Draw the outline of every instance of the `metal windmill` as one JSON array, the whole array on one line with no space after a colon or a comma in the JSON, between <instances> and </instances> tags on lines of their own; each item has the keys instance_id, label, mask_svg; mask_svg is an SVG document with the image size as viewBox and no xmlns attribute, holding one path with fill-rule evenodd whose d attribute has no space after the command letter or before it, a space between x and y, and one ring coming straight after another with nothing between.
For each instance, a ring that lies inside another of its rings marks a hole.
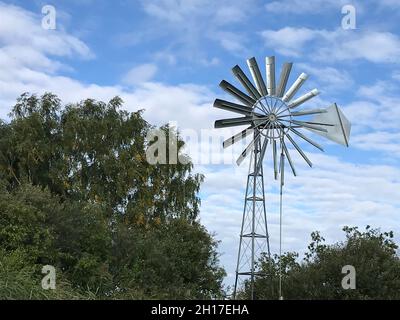
<instances>
[{"instance_id":1,"label":"metal windmill","mask_svg":"<svg viewBox=\"0 0 400 320\"><path fill-rule=\"evenodd\" d=\"M266 84L264 81L255 58L248 59L247 62L254 84L249 79L237 64L232 70L233 74L246 90L247 94L241 91L225 80L221 81L220 87L239 101L239 104L219 99L215 100L214 107L242 115L243 116L215 121L215 128L222 128L245 125L247 128L223 142L223 147L226 148L250 135L254 137L236 161L239 166L247 156L251 154L250 164L246 190L235 279L234 298L236 298L239 280L243 277L250 280L251 298L254 299L254 278L263 274L256 271L256 262L264 251L270 256L270 252L264 189L263 168L263 161L269 143L272 147L273 168L275 180L280 180L280 230L279 253L281 257L282 237L282 192L284 184L284 176L286 159L295 177L296 171L287 145L288 141L306 162L312 168L312 163L295 140L295 137L310 144L323 152L322 147L302 133L303 128L340 144L348 146L351 125L342 112L335 103L328 108L299 110L299 106L319 94L317 88L293 100L293 98L309 76L302 72L289 89L286 88L293 63L284 63L277 87L275 81L275 56L266 57ZM281 283L281 273L280 271L279 295L282 300ZM306 119L311 115L313 119Z\"/></svg>"}]
</instances>

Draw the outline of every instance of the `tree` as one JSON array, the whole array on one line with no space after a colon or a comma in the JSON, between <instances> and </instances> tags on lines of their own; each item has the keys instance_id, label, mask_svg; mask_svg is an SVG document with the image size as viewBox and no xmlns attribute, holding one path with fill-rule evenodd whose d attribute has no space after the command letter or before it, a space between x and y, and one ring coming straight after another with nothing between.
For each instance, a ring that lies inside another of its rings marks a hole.
<instances>
[{"instance_id":1,"label":"tree","mask_svg":"<svg viewBox=\"0 0 400 320\"><path fill-rule=\"evenodd\" d=\"M10 114L11 122L0 121L0 247L7 255L22 254L28 258L22 269L25 277L31 277L27 284L37 281L42 264L53 264L73 292L84 297L109 298L135 298L158 297L162 298L195 297L207 298L221 294L224 271L218 266L217 242L198 221L200 201L198 194L203 177L192 173L193 164L151 165L146 161L145 151L151 141L146 141L147 134L153 127L142 118L142 111L131 113L119 110L123 102L117 97L105 103L90 99L63 107L60 100L53 94L47 93L40 97L23 93ZM184 145L178 133L165 126L160 129L176 136L179 147Z\"/></svg>"},{"instance_id":2,"label":"tree","mask_svg":"<svg viewBox=\"0 0 400 320\"><path fill-rule=\"evenodd\" d=\"M326 245L323 238L319 232L313 232L311 236L312 240L302 262L298 262L298 253L287 253L282 257L283 293L285 299L400 299L400 260L396 253L397 246L393 240L393 232L381 232L377 229L373 229L368 226L364 232L359 231L357 227L343 227L347 239L343 242L339 242L332 245ZM279 257L275 256L272 260L265 256L260 262L261 269L265 272L269 272L270 277L265 277L256 281L255 288L259 299L278 299ZM342 286L342 280L344 276L341 269L347 265L354 266L356 273L356 289L345 290ZM245 289L241 297L246 297L248 293Z\"/></svg>"}]
</instances>

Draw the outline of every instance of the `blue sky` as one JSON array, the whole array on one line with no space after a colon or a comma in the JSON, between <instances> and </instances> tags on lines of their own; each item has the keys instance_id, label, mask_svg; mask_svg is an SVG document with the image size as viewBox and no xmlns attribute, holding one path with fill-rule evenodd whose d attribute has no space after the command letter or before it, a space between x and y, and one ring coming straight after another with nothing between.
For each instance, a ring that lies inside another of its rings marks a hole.
<instances>
[{"instance_id":1,"label":"blue sky","mask_svg":"<svg viewBox=\"0 0 400 320\"><path fill-rule=\"evenodd\" d=\"M123 97L126 109L132 111L144 108L146 119L155 125L176 121L180 129L211 129L215 119L232 115L212 108L213 99L225 96L217 86L221 79L235 83L230 70L237 63L247 72L246 59L255 56L263 67L265 56L275 55L278 69L286 60L294 62L290 83L303 71L311 76L302 90L319 89L322 94L308 103L308 107L327 107L335 101L353 124L349 149L312 137L326 146L326 153L320 153L308 146L302 145L315 165L311 170L298 157L294 156L300 177L288 177L285 193L284 220L284 250L304 251L311 231L320 229L330 243L342 239L341 227L345 225L372 226L394 231L399 236L400 178L400 128L400 36L399 32L400 2L395 0L370 1L310 0L261 1L165 0L141 1L70 0L66 1L0 1L0 117L5 118L18 95L25 91L36 93L51 91L58 93L65 103L78 101L88 97L107 100L116 95ZM201 220L220 241L221 260L228 272L227 284L231 283L238 242L244 187L247 171L245 162L239 169L232 165L210 165L197 163L196 170L205 174L206 179L201 191L202 203ZM266 160L266 185L272 249L277 250L278 228L276 183L271 181L270 162ZM41 27L42 6L52 4L57 11L57 30L46 30ZM341 25L342 5L351 4L356 8L356 30L344 30ZM222 154L221 144L216 143L211 146L211 152ZM242 145L233 152L238 157ZM221 131L228 137L231 132Z\"/></svg>"}]
</instances>

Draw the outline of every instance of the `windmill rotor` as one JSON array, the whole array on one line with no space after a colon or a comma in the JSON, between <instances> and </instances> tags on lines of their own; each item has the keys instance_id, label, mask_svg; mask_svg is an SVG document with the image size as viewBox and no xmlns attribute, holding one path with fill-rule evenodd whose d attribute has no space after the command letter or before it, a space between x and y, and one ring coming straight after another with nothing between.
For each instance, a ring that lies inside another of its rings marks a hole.
<instances>
[{"instance_id":1,"label":"windmill rotor","mask_svg":"<svg viewBox=\"0 0 400 320\"><path fill-rule=\"evenodd\" d=\"M280 231L279 256L281 256L282 240L282 198L285 175L285 164L288 164L293 175L297 176L295 165L290 152L295 150L304 161L312 168L313 164L303 150L301 144L305 143L311 145L320 151L324 151L321 145L311 139L303 130L310 132L342 145L349 146L349 141L351 125L336 103L326 108L311 109L303 108L304 104L318 95L319 91L314 89L301 95L297 95L308 78L307 73L301 73L288 88L288 84L293 63L289 62L283 63L277 84L275 77L275 56L265 58L265 82L255 57L246 60L252 82L239 65L233 67L232 72L237 81L242 85L244 92L224 79L218 85L234 98L235 102L218 99L214 101L214 107L234 113L236 117L217 120L214 125L215 129L240 126L248 127L223 142L223 149L227 148L252 135L252 139L239 156L236 162L240 166L247 157L251 155L250 167L247 182L246 192L234 290L234 297L236 297L237 285L239 276L250 276L251 292L251 298L254 299L254 277L261 275L255 268L257 249L263 248L258 242L261 238L266 241L267 252L269 257L269 239L265 203L263 171L263 161L266 155L267 148L272 148L272 156L274 179L280 181ZM281 289L282 278L280 273L279 299L283 299ZM248 269L242 270L247 263ZM250 250L251 255L245 254ZM279 259L279 269L281 264Z\"/></svg>"},{"instance_id":2,"label":"windmill rotor","mask_svg":"<svg viewBox=\"0 0 400 320\"><path fill-rule=\"evenodd\" d=\"M246 157L257 139L262 139L262 156L258 161L263 161L268 141L273 147L274 172L276 172L277 163L276 158L278 144L289 163L295 176L294 164L289 154L288 143L292 146L311 167L313 165L293 137L300 138L301 142L306 142L324 152L322 147L297 129L304 129L341 144L348 146L351 125L337 105L335 104L328 108L312 109L301 109L302 105L319 94L318 90L314 89L298 97L294 98L308 78L307 74L301 73L290 87L286 89L293 63L286 62L282 67L278 87L275 82L275 56L266 57L266 80L265 82L255 57L248 59L247 63L253 82L249 78L237 64L232 69L233 74L244 88L247 94L225 80L221 80L220 87L235 98L240 103L216 99L214 103L214 107L242 115L241 117L223 119L215 121L215 128L220 128L249 125L247 129L224 141L223 147L226 148L247 137L250 133L254 133L253 139L238 158L237 162L239 166ZM304 118L311 115L315 117L305 120Z\"/></svg>"}]
</instances>

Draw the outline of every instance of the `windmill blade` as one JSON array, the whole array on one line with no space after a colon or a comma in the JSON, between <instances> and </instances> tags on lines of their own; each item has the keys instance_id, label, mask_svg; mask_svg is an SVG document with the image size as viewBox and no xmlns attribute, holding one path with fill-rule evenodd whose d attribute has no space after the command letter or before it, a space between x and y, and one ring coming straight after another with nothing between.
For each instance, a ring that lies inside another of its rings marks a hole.
<instances>
[{"instance_id":1,"label":"windmill blade","mask_svg":"<svg viewBox=\"0 0 400 320\"><path fill-rule=\"evenodd\" d=\"M257 135L250 143L245 149L239 157L236 162L238 166L240 165L249 153L251 153L253 147L256 142L258 142L259 137L260 139L260 134L257 134Z\"/></svg>"},{"instance_id":2,"label":"windmill blade","mask_svg":"<svg viewBox=\"0 0 400 320\"><path fill-rule=\"evenodd\" d=\"M224 80L222 80L219 85L222 89L243 103L248 106L251 107L256 103L256 100L255 100L228 82Z\"/></svg>"},{"instance_id":3,"label":"windmill blade","mask_svg":"<svg viewBox=\"0 0 400 320\"><path fill-rule=\"evenodd\" d=\"M275 94L275 57L273 56L269 57L266 57L266 67L267 83L267 87L269 95L274 96Z\"/></svg>"},{"instance_id":4,"label":"windmill blade","mask_svg":"<svg viewBox=\"0 0 400 320\"><path fill-rule=\"evenodd\" d=\"M320 92L316 89L313 89L313 90L307 93L291 102L288 106L290 108L294 108L300 105L314 97L318 95L319 93Z\"/></svg>"},{"instance_id":5,"label":"windmill blade","mask_svg":"<svg viewBox=\"0 0 400 320\"><path fill-rule=\"evenodd\" d=\"M329 123L318 122L312 121L304 121L304 123L315 125L322 126L334 127L336 125Z\"/></svg>"},{"instance_id":6,"label":"windmill blade","mask_svg":"<svg viewBox=\"0 0 400 320\"><path fill-rule=\"evenodd\" d=\"M262 95L260 96L265 96L269 93L268 92L263 79L255 57L253 57L249 59L248 58L247 63L250 71L259 93Z\"/></svg>"},{"instance_id":7,"label":"windmill blade","mask_svg":"<svg viewBox=\"0 0 400 320\"><path fill-rule=\"evenodd\" d=\"M239 118L234 118L226 119L216 120L214 126L216 128L223 128L235 126L246 125L250 124L252 121L252 117L237 117Z\"/></svg>"},{"instance_id":8,"label":"windmill blade","mask_svg":"<svg viewBox=\"0 0 400 320\"><path fill-rule=\"evenodd\" d=\"M294 127L289 127L289 131L290 130L298 136L300 137L309 143L323 152L324 152L324 149L318 144L301 133L293 128Z\"/></svg>"},{"instance_id":9,"label":"windmill blade","mask_svg":"<svg viewBox=\"0 0 400 320\"><path fill-rule=\"evenodd\" d=\"M261 168L262 164L265 154L267 147L269 138L268 140L267 136L264 140L261 150L258 163L257 164L256 170L256 174L258 174ZM268 130L270 129L266 129ZM267 132L268 135L268 131Z\"/></svg>"},{"instance_id":10,"label":"windmill blade","mask_svg":"<svg viewBox=\"0 0 400 320\"><path fill-rule=\"evenodd\" d=\"M274 173L274 177L276 181L278 176L277 157L277 150L276 141L274 138L273 143L273 159Z\"/></svg>"},{"instance_id":11,"label":"windmill blade","mask_svg":"<svg viewBox=\"0 0 400 320\"><path fill-rule=\"evenodd\" d=\"M311 131L324 137L330 140L348 147L351 128L351 124L347 118L345 117L343 113L335 103L328 108L326 113L317 115L311 120L318 122L325 122L333 124L333 126L327 127L327 132L321 132L315 131L311 129Z\"/></svg>"},{"instance_id":12,"label":"windmill blade","mask_svg":"<svg viewBox=\"0 0 400 320\"><path fill-rule=\"evenodd\" d=\"M285 160L285 156L283 152L281 152L280 163L280 169L281 179L280 183L281 181L281 186L284 186L284 174Z\"/></svg>"},{"instance_id":13,"label":"windmill blade","mask_svg":"<svg viewBox=\"0 0 400 320\"><path fill-rule=\"evenodd\" d=\"M261 96L257 89L254 86L247 77L242 70L237 64L236 66L232 68L232 71L235 76L247 91L252 98L256 100L257 100L262 97Z\"/></svg>"},{"instance_id":14,"label":"windmill blade","mask_svg":"<svg viewBox=\"0 0 400 320\"><path fill-rule=\"evenodd\" d=\"M285 110L278 112L277 115L278 118L293 117L299 116L312 115L325 113L328 111L325 109L317 109L305 110L294 112L291 111L290 114L279 115L286 111L286 108Z\"/></svg>"},{"instance_id":15,"label":"windmill blade","mask_svg":"<svg viewBox=\"0 0 400 320\"><path fill-rule=\"evenodd\" d=\"M215 99L213 107L233 112L241 114L248 116L251 116L252 114L252 109L246 106L238 104L223 100L219 99Z\"/></svg>"},{"instance_id":16,"label":"windmill blade","mask_svg":"<svg viewBox=\"0 0 400 320\"><path fill-rule=\"evenodd\" d=\"M249 135L249 134L254 132L254 130L250 125L250 127L227 139L223 142L223 148L226 148L243 139Z\"/></svg>"},{"instance_id":17,"label":"windmill blade","mask_svg":"<svg viewBox=\"0 0 400 320\"><path fill-rule=\"evenodd\" d=\"M282 139L282 147L286 156L286 157L288 160L290 166L292 170L294 176L297 176L296 171L293 164L292 160L286 145L284 141L284 139Z\"/></svg>"},{"instance_id":18,"label":"windmill blade","mask_svg":"<svg viewBox=\"0 0 400 320\"><path fill-rule=\"evenodd\" d=\"M280 157L279 162L279 175L281 172L281 160L282 160Z\"/></svg>"},{"instance_id":19,"label":"windmill blade","mask_svg":"<svg viewBox=\"0 0 400 320\"><path fill-rule=\"evenodd\" d=\"M291 116L300 116L309 115L325 113L327 112L326 109L315 109L311 110L304 110L295 112L291 112Z\"/></svg>"},{"instance_id":20,"label":"windmill blade","mask_svg":"<svg viewBox=\"0 0 400 320\"><path fill-rule=\"evenodd\" d=\"M280 76L280 80L277 88L276 95L278 97L282 97L286 89L286 87L290 73L293 63L287 63L287 62L283 65Z\"/></svg>"},{"instance_id":21,"label":"windmill blade","mask_svg":"<svg viewBox=\"0 0 400 320\"><path fill-rule=\"evenodd\" d=\"M327 132L327 129L317 126L322 124L313 124L306 122L294 120L289 120L289 122L302 126L302 127L311 129L324 132ZM283 121L288 121L286 120L285 120Z\"/></svg>"},{"instance_id":22,"label":"windmill blade","mask_svg":"<svg viewBox=\"0 0 400 320\"><path fill-rule=\"evenodd\" d=\"M301 149L289 134L286 134L287 138L289 139L292 144L303 158L307 163L310 167L312 167L312 163L311 162Z\"/></svg>"},{"instance_id":23,"label":"windmill blade","mask_svg":"<svg viewBox=\"0 0 400 320\"><path fill-rule=\"evenodd\" d=\"M297 79L285 94L282 99L285 103L286 102L290 101L306 80L308 77L308 75L304 73L301 73L299 77Z\"/></svg>"}]
</instances>

